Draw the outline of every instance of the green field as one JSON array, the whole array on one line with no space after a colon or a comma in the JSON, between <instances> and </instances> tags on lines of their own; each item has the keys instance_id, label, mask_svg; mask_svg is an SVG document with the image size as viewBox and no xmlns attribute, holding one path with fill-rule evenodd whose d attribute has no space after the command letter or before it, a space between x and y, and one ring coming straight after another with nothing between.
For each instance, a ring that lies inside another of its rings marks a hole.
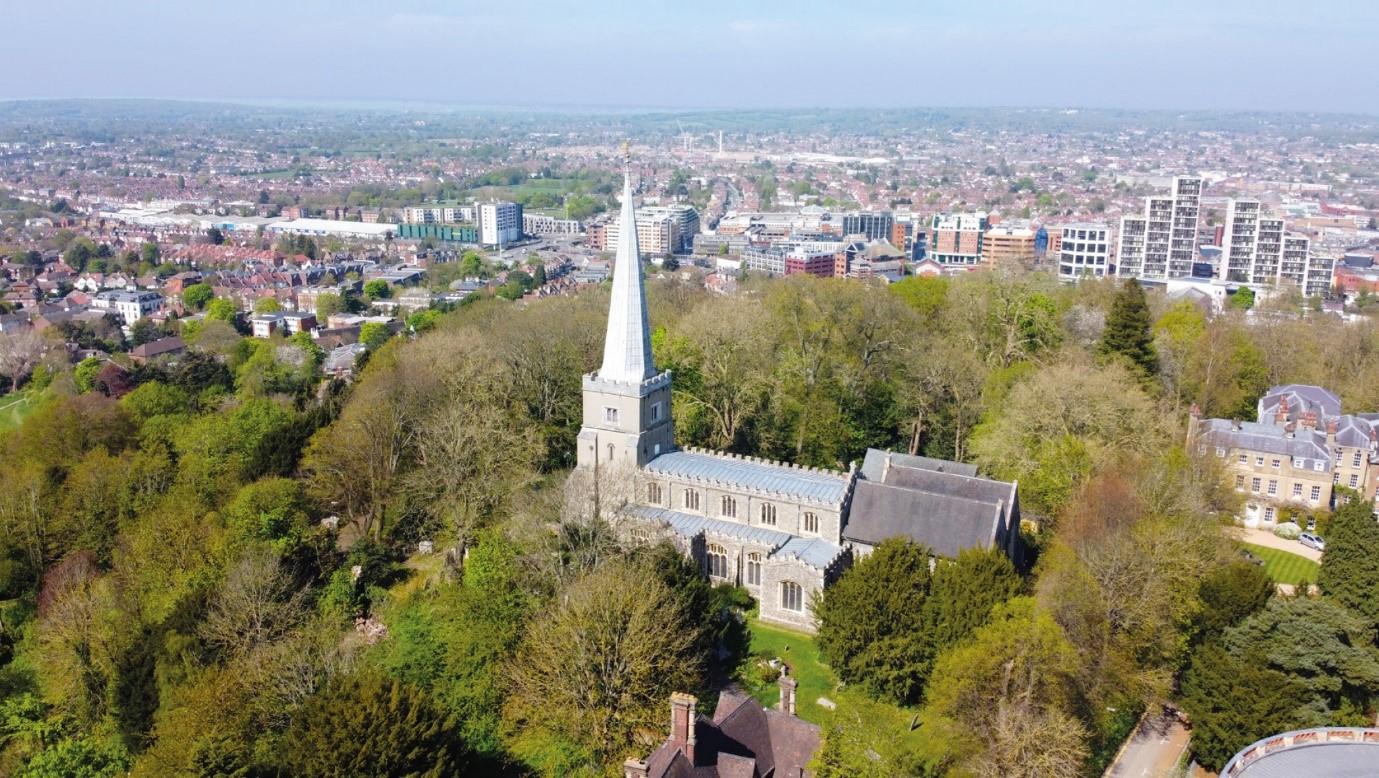
<instances>
[{"instance_id":1,"label":"green field","mask_svg":"<svg viewBox=\"0 0 1379 778\"><path fill-rule=\"evenodd\" d=\"M7 394L0 396L0 435L17 427L34 407L36 403L30 390L26 389L19 392Z\"/></svg>"},{"instance_id":2,"label":"green field","mask_svg":"<svg viewBox=\"0 0 1379 778\"><path fill-rule=\"evenodd\" d=\"M1297 584L1304 583L1310 584L1316 581L1319 564L1299 555L1271 548L1245 543L1244 547L1264 561L1264 570L1277 583Z\"/></svg>"},{"instance_id":3,"label":"green field","mask_svg":"<svg viewBox=\"0 0 1379 778\"><path fill-rule=\"evenodd\" d=\"M827 710L818 703L818 698L831 696L834 692L837 682L832 672L822 662L813 638L806 634L765 624L753 618L750 623L752 653L781 657L787 664L798 683L796 695L797 713L801 718L814 723L821 723ZM779 702L779 687L774 683L764 683L750 689L754 697L768 708Z\"/></svg>"}]
</instances>

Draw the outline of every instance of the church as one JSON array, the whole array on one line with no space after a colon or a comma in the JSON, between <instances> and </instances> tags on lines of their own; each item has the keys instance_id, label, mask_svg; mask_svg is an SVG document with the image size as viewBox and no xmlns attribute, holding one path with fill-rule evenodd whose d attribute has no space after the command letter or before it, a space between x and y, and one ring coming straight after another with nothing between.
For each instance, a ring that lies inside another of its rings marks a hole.
<instances>
[{"instance_id":1,"label":"church","mask_svg":"<svg viewBox=\"0 0 1379 778\"><path fill-rule=\"evenodd\" d=\"M599 483L613 476L622 488L612 509L625 540L648 542L669 540L695 561L711 582L742 585L758 600L761 620L813 632L809 600L883 540L900 535L922 543L940 557L952 557L965 548L998 548L1020 565L1019 509L1016 484L979 477L971 465L873 449L846 471L807 467L722 452L676 447L672 417L672 375L655 367L629 172L625 180L604 350L600 369L584 376L582 425L577 444L577 471Z\"/></svg>"}]
</instances>

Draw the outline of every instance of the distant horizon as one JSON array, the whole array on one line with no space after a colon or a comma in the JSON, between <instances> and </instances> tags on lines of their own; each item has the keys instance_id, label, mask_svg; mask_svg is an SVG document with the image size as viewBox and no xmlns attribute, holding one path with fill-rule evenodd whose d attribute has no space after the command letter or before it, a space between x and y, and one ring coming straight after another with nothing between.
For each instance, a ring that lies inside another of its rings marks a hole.
<instances>
[{"instance_id":1,"label":"distant horizon","mask_svg":"<svg viewBox=\"0 0 1379 778\"><path fill-rule=\"evenodd\" d=\"M1357 117L1379 119L1379 104L1371 110L1325 110L1291 109L1148 107L1036 104L921 104L867 105L824 104L789 106L667 105L615 105L571 103L477 103L371 98L176 97L160 96L35 96L15 97L0 95L0 104L71 103L156 103L286 108L409 112L454 113L491 111L512 113L591 114L595 115L677 113L801 113L813 111L897 112L958 110L969 111L1012 111L1073 114L1079 113L1271 115L1284 116Z\"/></svg>"},{"instance_id":2,"label":"distant horizon","mask_svg":"<svg viewBox=\"0 0 1379 778\"><path fill-rule=\"evenodd\" d=\"M10 60L27 65L0 70L0 92L9 99L136 98L212 101L335 101L388 100L477 105L659 107L724 110L915 105L989 107L1063 105L1119 110L1278 112L1373 115L1379 108L1373 99L1373 31L1379 28L1379 4L1362 0L1323 0L1304 6L1281 0L1166 0L1134 5L1088 0L1006 0L997 7L876 0L768 2L705 0L691 5L595 0L575 8L550 0L513 0L497 5L465 0L395 0L384 6L365 0L241 0L233 4L52 0L45 3L13 3L6 10Z\"/></svg>"}]
</instances>

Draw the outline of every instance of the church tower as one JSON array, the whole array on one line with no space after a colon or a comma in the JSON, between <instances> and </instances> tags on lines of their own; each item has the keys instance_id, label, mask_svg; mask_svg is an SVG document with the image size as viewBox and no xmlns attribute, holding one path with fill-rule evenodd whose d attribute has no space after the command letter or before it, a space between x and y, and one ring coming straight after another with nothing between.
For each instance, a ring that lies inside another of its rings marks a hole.
<instances>
[{"instance_id":1,"label":"church tower","mask_svg":"<svg viewBox=\"0 0 1379 778\"><path fill-rule=\"evenodd\" d=\"M624 143L625 181L621 204L618 245L613 270L612 292L601 368L583 377L583 422L577 445L578 468L611 467L639 468L673 447L673 426L671 422L671 373L657 371L653 361L647 310L631 186L630 160Z\"/></svg>"}]
</instances>

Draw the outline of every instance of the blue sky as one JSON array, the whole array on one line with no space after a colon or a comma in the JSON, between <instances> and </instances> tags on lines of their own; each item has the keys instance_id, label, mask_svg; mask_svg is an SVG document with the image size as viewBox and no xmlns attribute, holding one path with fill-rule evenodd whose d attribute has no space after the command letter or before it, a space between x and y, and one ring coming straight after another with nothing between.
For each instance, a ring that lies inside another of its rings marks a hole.
<instances>
[{"instance_id":1,"label":"blue sky","mask_svg":"<svg viewBox=\"0 0 1379 778\"><path fill-rule=\"evenodd\" d=\"M122 0L0 0L7 65L0 69L0 99L43 97L151 97L208 99L395 100L482 105L660 107L1043 106L1344 111L1379 113L1379 55L1372 40L1379 25L1379 0L1194 0L883 2L868 0L741 2L710 0L627 2L356 0L184 0L180 3Z\"/></svg>"}]
</instances>

